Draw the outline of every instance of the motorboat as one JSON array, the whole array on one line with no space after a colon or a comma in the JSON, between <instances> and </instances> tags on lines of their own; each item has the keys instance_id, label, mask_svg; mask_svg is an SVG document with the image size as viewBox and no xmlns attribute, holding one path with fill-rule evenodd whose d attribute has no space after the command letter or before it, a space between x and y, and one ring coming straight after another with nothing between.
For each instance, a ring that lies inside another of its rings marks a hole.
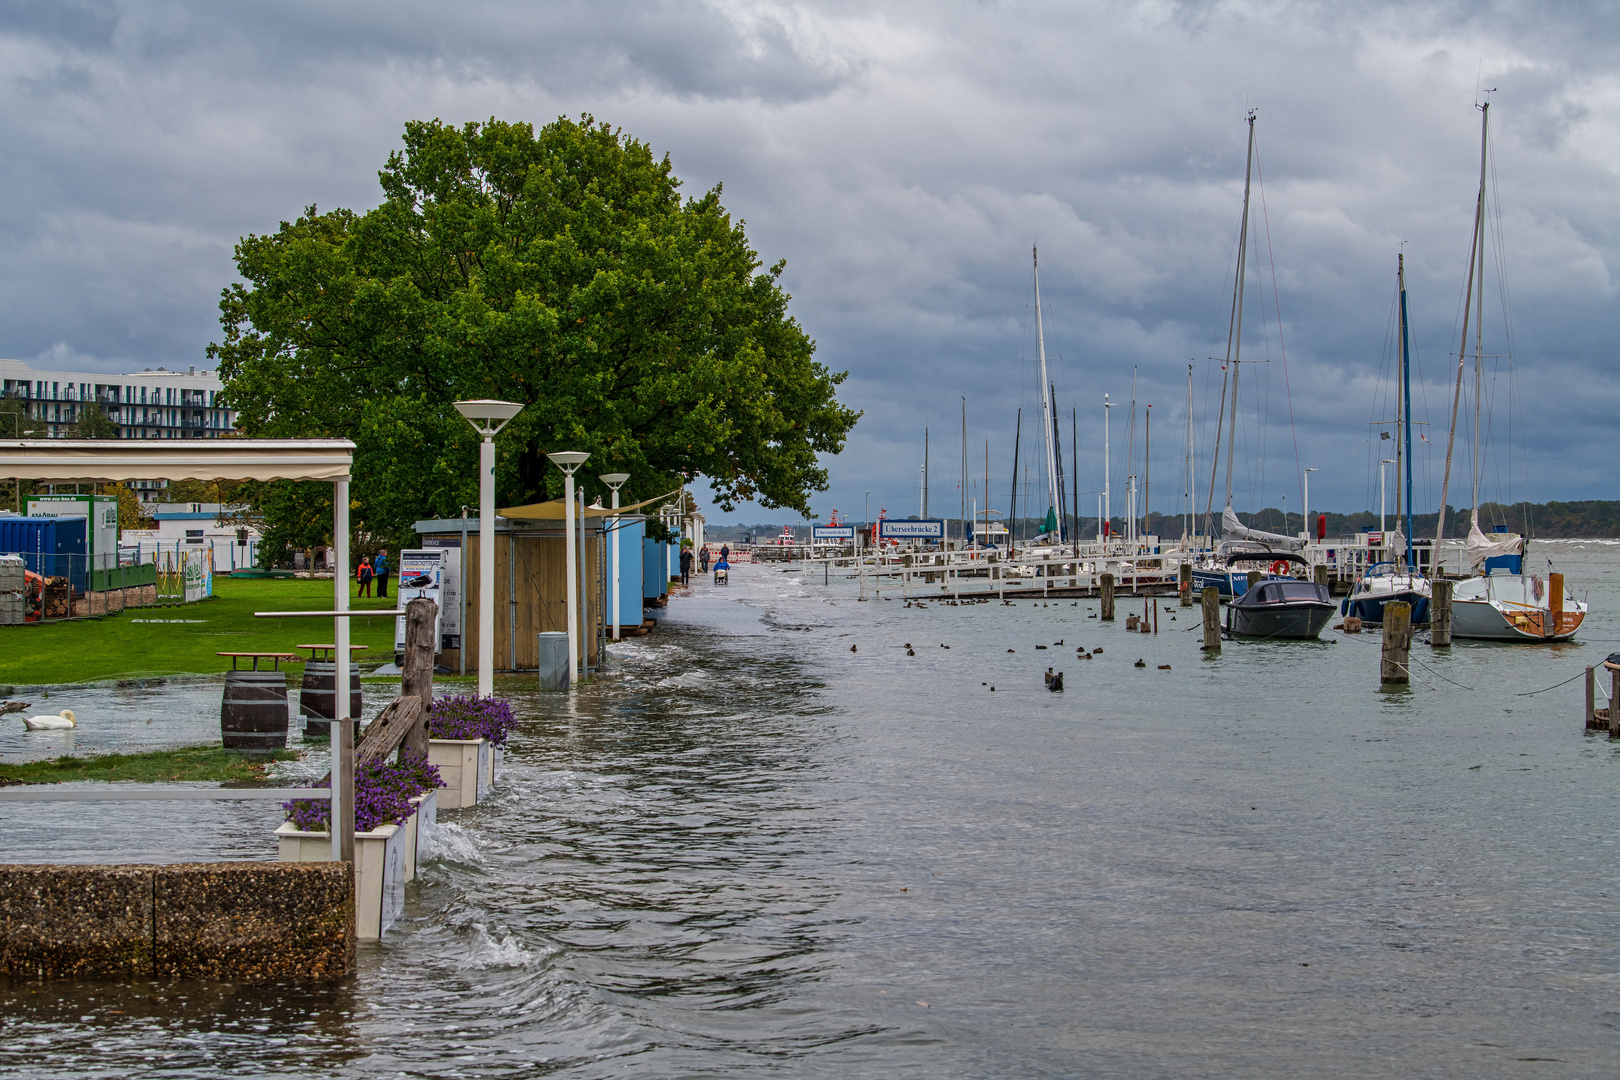
<instances>
[{"instance_id":1,"label":"motorboat","mask_svg":"<svg viewBox=\"0 0 1620 1080\"><path fill-rule=\"evenodd\" d=\"M1404 602L1411 607L1411 623L1418 624L1430 622L1431 584L1427 578L1411 569L1385 562L1375 564L1367 570L1350 594L1340 603L1340 613L1349 617L1354 617L1369 625L1382 625L1384 605L1390 602Z\"/></svg>"},{"instance_id":2,"label":"motorboat","mask_svg":"<svg viewBox=\"0 0 1620 1080\"><path fill-rule=\"evenodd\" d=\"M1230 635L1274 639L1314 640L1332 618L1335 606L1330 598L1327 584L1291 579L1277 580L1273 579L1250 588L1227 605L1226 630Z\"/></svg>"},{"instance_id":3,"label":"motorboat","mask_svg":"<svg viewBox=\"0 0 1620 1080\"><path fill-rule=\"evenodd\" d=\"M1193 589L1196 594L1209 587L1215 587L1223 601L1243 595L1249 589L1249 572L1261 571L1262 581L1279 580L1296 580L1291 572L1296 566L1308 568L1308 560L1293 552L1279 551L1264 543L1251 541L1229 541L1221 544L1214 553L1192 569Z\"/></svg>"}]
</instances>

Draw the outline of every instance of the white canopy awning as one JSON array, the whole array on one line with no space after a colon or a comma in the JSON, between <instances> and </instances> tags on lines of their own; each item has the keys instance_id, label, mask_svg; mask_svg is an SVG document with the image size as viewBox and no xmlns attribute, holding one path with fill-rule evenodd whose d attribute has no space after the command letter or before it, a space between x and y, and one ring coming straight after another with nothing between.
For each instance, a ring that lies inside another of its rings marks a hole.
<instances>
[{"instance_id":1,"label":"white canopy awning","mask_svg":"<svg viewBox=\"0 0 1620 1080\"><path fill-rule=\"evenodd\" d=\"M189 480L305 480L342 481L349 480L355 443L344 439L258 439L231 437L183 440L0 440L0 477L54 482L114 482L144 479Z\"/></svg>"}]
</instances>

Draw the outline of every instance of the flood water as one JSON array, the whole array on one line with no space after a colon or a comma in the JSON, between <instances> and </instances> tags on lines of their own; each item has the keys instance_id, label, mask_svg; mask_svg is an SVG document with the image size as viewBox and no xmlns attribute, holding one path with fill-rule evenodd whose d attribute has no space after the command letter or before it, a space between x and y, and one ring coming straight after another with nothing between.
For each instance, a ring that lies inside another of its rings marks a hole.
<instances>
[{"instance_id":1,"label":"flood water","mask_svg":"<svg viewBox=\"0 0 1620 1080\"><path fill-rule=\"evenodd\" d=\"M1124 631L1141 601L1121 598L1119 623L1101 624L1094 602L911 608L767 567L737 566L730 585L672 601L656 634L620 646L617 670L568 698L502 682L524 718L492 800L472 810L441 813L437 856L407 890L407 919L361 952L359 977L337 988L66 984L0 986L0 1074L31 1076L685 1077L772 1074L813 1077L1610 1077L1620 1071L1620 872L1610 816L1620 810L1620 749L1581 730L1581 680L1538 694L1620 648L1620 546L1539 543L1595 608L1577 644L1549 647L1457 643L1447 654L1416 644L1411 688L1380 690L1376 634L1314 643L1227 643L1219 660L1200 657L1194 612L1163 606L1157 636ZM0 806L0 858L13 862L274 858L275 809L257 804L141 804L137 807ZM140 737L217 718L218 684L55 690L80 716L79 748L114 726ZM1040 672L1065 670L1067 691L1046 693ZM373 712L390 690L367 689ZM7 730L0 754L25 738Z\"/></svg>"}]
</instances>

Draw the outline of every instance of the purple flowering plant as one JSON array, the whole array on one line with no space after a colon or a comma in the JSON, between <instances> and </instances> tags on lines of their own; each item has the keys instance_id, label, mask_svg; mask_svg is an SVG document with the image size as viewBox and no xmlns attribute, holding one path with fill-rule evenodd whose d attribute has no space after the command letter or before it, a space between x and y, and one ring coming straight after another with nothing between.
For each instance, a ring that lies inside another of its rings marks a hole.
<instances>
[{"instance_id":1,"label":"purple flowering plant","mask_svg":"<svg viewBox=\"0 0 1620 1080\"><path fill-rule=\"evenodd\" d=\"M495 747L504 747L517 724L509 702L495 697L486 697L449 695L435 699L428 716L427 727L431 737L440 739L465 740L488 739Z\"/></svg>"},{"instance_id":2,"label":"purple flowering plant","mask_svg":"<svg viewBox=\"0 0 1620 1080\"><path fill-rule=\"evenodd\" d=\"M403 824L414 810L410 799L444 785L436 767L425 758L402 753L400 762L395 764L380 760L369 760L357 763L355 770L355 812L357 832L368 832L387 824ZM282 804L288 820L300 831L327 831L330 820L330 800L294 800ZM330 780L323 780L316 786L330 787Z\"/></svg>"}]
</instances>

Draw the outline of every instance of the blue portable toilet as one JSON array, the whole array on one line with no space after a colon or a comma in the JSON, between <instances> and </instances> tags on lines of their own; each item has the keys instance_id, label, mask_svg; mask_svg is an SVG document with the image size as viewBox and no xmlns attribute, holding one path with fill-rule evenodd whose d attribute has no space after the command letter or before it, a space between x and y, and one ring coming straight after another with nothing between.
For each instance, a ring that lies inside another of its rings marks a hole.
<instances>
[{"instance_id":1,"label":"blue portable toilet","mask_svg":"<svg viewBox=\"0 0 1620 1080\"><path fill-rule=\"evenodd\" d=\"M663 573L663 566L660 549L662 545L652 539L643 537L643 580L642 595L644 600L656 600L665 593L667 578Z\"/></svg>"},{"instance_id":2,"label":"blue portable toilet","mask_svg":"<svg viewBox=\"0 0 1620 1080\"><path fill-rule=\"evenodd\" d=\"M620 559L620 592L619 621L622 626L636 627L641 624L643 616L644 544L645 530L643 521L623 522L618 531ZM612 534L608 535L610 567ZM608 592L611 597L611 579Z\"/></svg>"}]
</instances>

